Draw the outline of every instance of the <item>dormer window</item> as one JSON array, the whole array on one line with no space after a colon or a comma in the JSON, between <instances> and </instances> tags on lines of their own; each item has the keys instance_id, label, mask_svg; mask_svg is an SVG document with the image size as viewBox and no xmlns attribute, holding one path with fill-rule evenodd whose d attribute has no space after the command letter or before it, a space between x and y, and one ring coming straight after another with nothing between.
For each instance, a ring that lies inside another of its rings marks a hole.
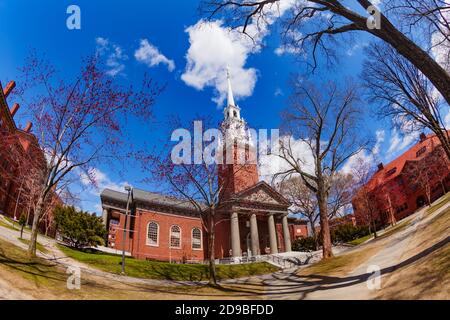
<instances>
[{"instance_id":1,"label":"dormer window","mask_svg":"<svg viewBox=\"0 0 450 320\"><path fill-rule=\"evenodd\" d=\"M416 152L416 157L418 157L424 153L425 153L426 149L426 146L423 147Z\"/></svg>"},{"instance_id":2,"label":"dormer window","mask_svg":"<svg viewBox=\"0 0 450 320\"><path fill-rule=\"evenodd\" d=\"M395 173L397 169L395 166L394 168L393 168L386 172L386 177L391 175Z\"/></svg>"}]
</instances>

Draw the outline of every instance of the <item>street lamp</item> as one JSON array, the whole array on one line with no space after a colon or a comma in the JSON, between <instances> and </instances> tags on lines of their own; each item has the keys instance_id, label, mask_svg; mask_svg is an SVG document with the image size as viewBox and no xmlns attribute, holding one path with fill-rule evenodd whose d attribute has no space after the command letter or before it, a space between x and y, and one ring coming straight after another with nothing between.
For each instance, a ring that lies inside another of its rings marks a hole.
<instances>
[{"instance_id":1,"label":"street lamp","mask_svg":"<svg viewBox=\"0 0 450 320\"><path fill-rule=\"evenodd\" d=\"M123 248L122 253L122 269L121 273L125 275L125 243L127 228L127 223L129 211L129 207L130 201L133 197L133 188L128 185L124 187L128 194L127 196L127 200L125 218L123 231L122 248Z\"/></svg>"}]
</instances>

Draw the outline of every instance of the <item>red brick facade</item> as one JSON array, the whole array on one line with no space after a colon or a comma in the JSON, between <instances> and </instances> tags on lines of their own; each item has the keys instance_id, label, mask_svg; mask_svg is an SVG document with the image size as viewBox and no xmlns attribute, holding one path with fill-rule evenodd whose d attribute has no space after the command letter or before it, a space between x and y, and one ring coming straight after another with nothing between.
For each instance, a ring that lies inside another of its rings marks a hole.
<instances>
[{"instance_id":1,"label":"red brick facade","mask_svg":"<svg viewBox=\"0 0 450 320\"><path fill-rule=\"evenodd\" d=\"M397 221L411 214L421 207L435 200L447 192L450 187L450 164L441 146L438 138L434 135L427 135L421 134L419 142L387 165L380 164L377 171L366 185L358 191L352 202L356 221L360 225L369 224L370 216L378 227Z\"/></svg>"},{"instance_id":2,"label":"red brick facade","mask_svg":"<svg viewBox=\"0 0 450 320\"><path fill-rule=\"evenodd\" d=\"M19 220L20 214L25 214L30 223L33 217L33 199L30 199L30 184L31 176L37 172L44 170L45 166L45 158L37 139L31 132L32 124L29 122L24 129L19 129L16 124L14 117L19 109L19 105L16 103L10 108L8 107L7 98L15 86L15 82L11 81L4 89L0 86L0 213ZM42 232L54 235L54 229L51 222L52 218L51 214L45 216L40 226ZM53 206L60 201L55 195L50 203Z\"/></svg>"},{"instance_id":3,"label":"red brick facade","mask_svg":"<svg viewBox=\"0 0 450 320\"><path fill-rule=\"evenodd\" d=\"M140 259L157 260L169 260L186 262L192 260L200 261L204 260L204 256L203 252L204 246L204 241L203 230L200 219L196 217L186 217L167 213L155 212L143 210L137 210L135 220L128 221L128 227L130 223L134 223L134 231L127 233L125 245L125 249L135 257ZM123 232L122 228L115 226L116 231L110 233L109 246L122 250ZM149 223L156 223L158 227L158 239L157 243L149 243L147 238ZM179 227L181 232L179 245L171 245L171 228L174 226ZM201 231L201 246L198 248L193 246L192 232L194 228ZM120 213L120 219L119 226L123 226L125 216Z\"/></svg>"}]
</instances>

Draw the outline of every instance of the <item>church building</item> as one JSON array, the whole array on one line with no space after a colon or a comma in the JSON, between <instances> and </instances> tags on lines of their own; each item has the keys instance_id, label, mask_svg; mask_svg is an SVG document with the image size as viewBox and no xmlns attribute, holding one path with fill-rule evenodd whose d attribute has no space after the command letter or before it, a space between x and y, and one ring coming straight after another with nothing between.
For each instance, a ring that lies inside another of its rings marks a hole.
<instances>
[{"instance_id":1,"label":"church building","mask_svg":"<svg viewBox=\"0 0 450 320\"><path fill-rule=\"evenodd\" d=\"M226 199L226 205L222 206L215 222L215 257L219 259L234 257L250 257L291 251L292 240L309 235L306 221L288 217L288 208L290 204L284 197L267 183L259 180L257 161L248 161L242 164L228 162L226 153L231 151L235 159L239 152L238 148L244 148L245 159L249 159L254 151L250 135L245 122L241 117L241 111L234 101L229 74L228 75L228 97L221 129L227 132L226 137L233 138L231 148L224 147L224 164L219 164L218 173L219 184L224 184L221 194L222 199ZM125 249L135 258L152 260L186 262L199 262L207 259L207 235L198 211L189 201L138 189L133 189L133 198L127 226L125 226L126 209L128 197L127 193L104 189L101 194L104 224L109 231L107 245L112 248L122 250L125 243ZM235 144L236 138L241 143Z\"/></svg>"}]
</instances>

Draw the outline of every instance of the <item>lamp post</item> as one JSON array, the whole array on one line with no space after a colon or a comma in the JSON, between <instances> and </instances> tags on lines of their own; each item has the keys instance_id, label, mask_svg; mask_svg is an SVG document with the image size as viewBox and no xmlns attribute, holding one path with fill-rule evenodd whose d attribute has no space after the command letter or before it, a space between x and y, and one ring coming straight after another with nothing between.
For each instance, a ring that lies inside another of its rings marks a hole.
<instances>
[{"instance_id":1,"label":"lamp post","mask_svg":"<svg viewBox=\"0 0 450 320\"><path fill-rule=\"evenodd\" d=\"M122 248L123 248L122 253L122 264L121 262L122 269L121 273L124 274L125 274L125 242L127 230L127 224L129 209L130 200L133 196L133 191L132 187L128 186L125 186L125 190L126 190L128 194L127 197L126 211L125 216L124 227L123 231Z\"/></svg>"}]
</instances>

